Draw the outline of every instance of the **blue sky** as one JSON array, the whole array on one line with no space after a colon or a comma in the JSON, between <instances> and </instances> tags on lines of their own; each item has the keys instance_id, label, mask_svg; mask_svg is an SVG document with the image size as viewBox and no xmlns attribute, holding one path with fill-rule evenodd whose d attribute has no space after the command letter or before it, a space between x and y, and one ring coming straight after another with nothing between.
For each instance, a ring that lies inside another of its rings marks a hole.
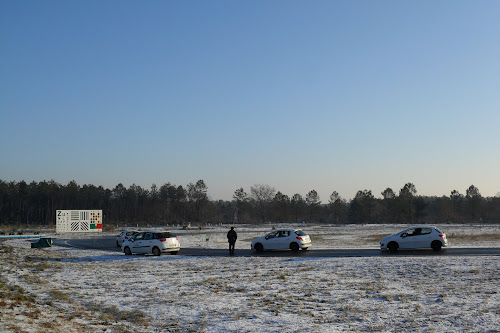
<instances>
[{"instance_id":1,"label":"blue sky","mask_svg":"<svg viewBox=\"0 0 500 333\"><path fill-rule=\"evenodd\" d=\"M456 189L463 194L472 183L485 197L500 193L500 16L500 1L4 1L0 5L0 179L8 181L54 180L65 185L69 180L112 188L121 182L127 187L134 183L145 188L170 182L180 186L203 178L212 199L230 199L237 188L243 187L248 193L253 184L267 184L290 196L316 190L324 203L333 191L350 200L358 190L370 189L377 198L387 186L398 192L408 181L416 185L417 194L442 196Z\"/></svg>"}]
</instances>

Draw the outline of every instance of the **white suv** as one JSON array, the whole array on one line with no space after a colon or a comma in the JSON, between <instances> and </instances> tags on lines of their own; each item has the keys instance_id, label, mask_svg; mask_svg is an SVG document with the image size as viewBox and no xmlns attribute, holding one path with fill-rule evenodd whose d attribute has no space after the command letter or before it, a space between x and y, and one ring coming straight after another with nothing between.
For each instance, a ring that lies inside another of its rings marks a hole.
<instances>
[{"instance_id":1,"label":"white suv","mask_svg":"<svg viewBox=\"0 0 500 333\"><path fill-rule=\"evenodd\" d=\"M138 254L152 254L159 257L162 253L169 252L172 254L177 254L180 249L180 244L177 236L167 231L147 231L138 233L123 242L122 249L125 255Z\"/></svg>"},{"instance_id":2,"label":"white suv","mask_svg":"<svg viewBox=\"0 0 500 333\"><path fill-rule=\"evenodd\" d=\"M380 248L383 250L387 249L391 252L395 252L399 249L408 249L431 248L435 251L439 251L443 247L448 246L448 241L445 233L438 228L433 226L427 226L414 226L401 231L396 234L384 237L380 241Z\"/></svg>"}]
</instances>

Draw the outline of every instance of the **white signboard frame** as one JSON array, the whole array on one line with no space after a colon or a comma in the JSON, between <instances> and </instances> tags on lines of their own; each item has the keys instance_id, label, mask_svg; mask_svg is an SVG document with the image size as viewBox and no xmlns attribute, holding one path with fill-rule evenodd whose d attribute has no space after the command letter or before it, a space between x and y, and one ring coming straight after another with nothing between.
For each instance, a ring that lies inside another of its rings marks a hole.
<instances>
[{"instance_id":1,"label":"white signboard frame","mask_svg":"<svg viewBox=\"0 0 500 333\"><path fill-rule=\"evenodd\" d=\"M56 210L56 233L90 232L102 232L102 223L103 217L102 210Z\"/></svg>"}]
</instances>

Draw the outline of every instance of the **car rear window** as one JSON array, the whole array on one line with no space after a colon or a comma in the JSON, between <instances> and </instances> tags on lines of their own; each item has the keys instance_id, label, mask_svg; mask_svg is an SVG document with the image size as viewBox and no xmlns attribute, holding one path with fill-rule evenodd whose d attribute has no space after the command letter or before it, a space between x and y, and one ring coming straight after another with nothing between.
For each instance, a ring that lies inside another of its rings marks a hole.
<instances>
[{"instance_id":1,"label":"car rear window","mask_svg":"<svg viewBox=\"0 0 500 333\"><path fill-rule=\"evenodd\" d=\"M443 233L440 229L436 227L435 229L437 232L442 234Z\"/></svg>"},{"instance_id":2,"label":"car rear window","mask_svg":"<svg viewBox=\"0 0 500 333\"><path fill-rule=\"evenodd\" d=\"M175 237L177 236L171 233L166 232L164 233L158 233L157 236L158 239L164 238L168 238Z\"/></svg>"},{"instance_id":3,"label":"car rear window","mask_svg":"<svg viewBox=\"0 0 500 333\"><path fill-rule=\"evenodd\" d=\"M300 230L296 230L295 233L296 234L299 236L307 236L307 235L304 231Z\"/></svg>"}]
</instances>

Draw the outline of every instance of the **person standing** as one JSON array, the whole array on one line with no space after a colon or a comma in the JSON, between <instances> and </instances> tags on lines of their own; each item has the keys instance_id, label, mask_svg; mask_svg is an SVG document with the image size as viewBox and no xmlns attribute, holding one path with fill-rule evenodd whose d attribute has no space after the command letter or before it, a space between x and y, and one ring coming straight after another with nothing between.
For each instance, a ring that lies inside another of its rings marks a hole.
<instances>
[{"instance_id":1,"label":"person standing","mask_svg":"<svg viewBox=\"0 0 500 333\"><path fill-rule=\"evenodd\" d=\"M231 227L227 234L227 238L229 243L229 250L230 254L234 254L234 251L235 243L237 239L237 234L233 227Z\"/></svg>"}]
</instances>

